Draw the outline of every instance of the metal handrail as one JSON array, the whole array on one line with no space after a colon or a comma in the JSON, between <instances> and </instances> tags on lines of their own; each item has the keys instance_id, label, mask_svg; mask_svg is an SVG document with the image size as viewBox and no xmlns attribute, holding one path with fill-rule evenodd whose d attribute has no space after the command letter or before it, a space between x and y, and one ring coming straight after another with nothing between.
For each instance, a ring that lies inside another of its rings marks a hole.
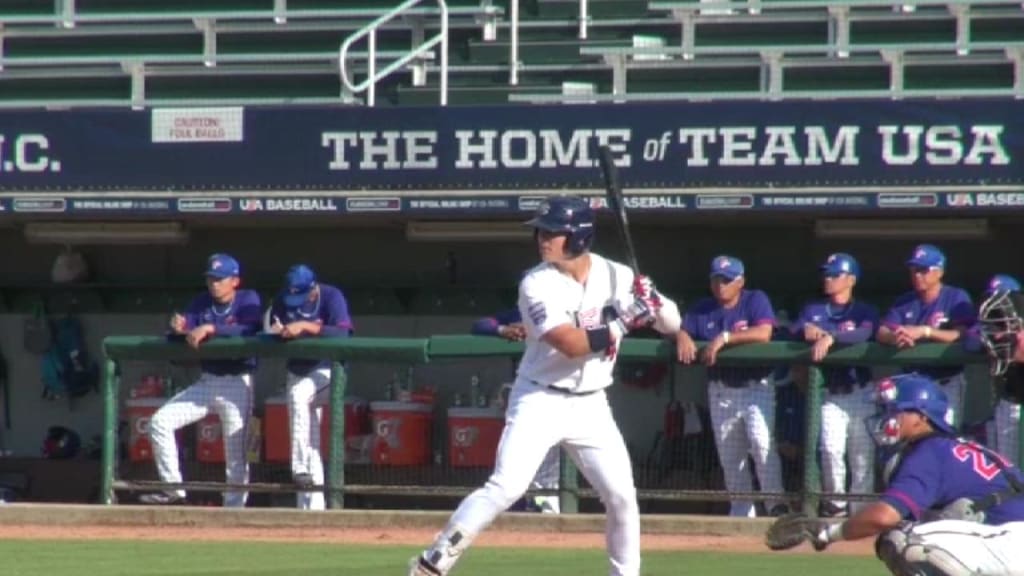
<instances>
[{"instance_id":1,"label":"metal handrail","mask_svg":"<svg viewBox=\"0 0 1024 576\"><path fill-rule=\"evenodd\" d=\"M378 72L376 63L377 49L377 28L424 0L408 0L370 23L347 38L342 44L339 51L339 68L341 81L346 91L352 94L367 91L367 105L375 106L376 86L377 82L414 59L418 58L440 44L441 48L440 95L440 104L446 107L448 95L448 10L445 0L436 0L440 11L441 27L440 33L428 39L424 39L418 47L413 47L409 53L386 66ZM347 62L349 50L353 44L365 37L368 37L368 53L367 78L356 86L348 76Z\"/></svg>"}]
</instances>

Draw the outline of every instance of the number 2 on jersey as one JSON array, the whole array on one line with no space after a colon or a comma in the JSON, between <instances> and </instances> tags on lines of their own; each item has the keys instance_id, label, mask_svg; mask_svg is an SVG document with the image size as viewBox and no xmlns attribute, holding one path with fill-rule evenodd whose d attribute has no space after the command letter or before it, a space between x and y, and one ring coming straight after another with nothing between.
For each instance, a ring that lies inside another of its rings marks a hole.
<instances>
[{"instance_id":1,"label":"number 2 on jersey","mask_svg":"<svg viewBox=\"0 0 1024 576\"><path fill-rule=\"evenodd\" d=\"M953 454L959 461L964 462L971 460L973 470L987 481L991 481L994 477L998 475L1002 468L999 463L989 461L986 452L981 449L973 443L960 443L955 446L953 450Z\"/></svg>"}]
</instances>

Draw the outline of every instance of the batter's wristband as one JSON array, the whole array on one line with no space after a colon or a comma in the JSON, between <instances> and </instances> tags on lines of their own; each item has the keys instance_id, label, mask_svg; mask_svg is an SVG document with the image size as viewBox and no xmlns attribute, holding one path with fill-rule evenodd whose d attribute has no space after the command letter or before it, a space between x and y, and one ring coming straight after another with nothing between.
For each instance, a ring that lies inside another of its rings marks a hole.
<instances>
[{"instance_id":1,"label":"batter's wristband","mask_svg":"<svg viewBox=\"0 0 1024 576\"><path fill-rule=\"evenodd\" d=\"M607 349L612 345L613 341L611 332L608 326L601 326L596 328L587 329L586 333L590 350L594 352L602 351Z\"/></svg>"}]
</instances>

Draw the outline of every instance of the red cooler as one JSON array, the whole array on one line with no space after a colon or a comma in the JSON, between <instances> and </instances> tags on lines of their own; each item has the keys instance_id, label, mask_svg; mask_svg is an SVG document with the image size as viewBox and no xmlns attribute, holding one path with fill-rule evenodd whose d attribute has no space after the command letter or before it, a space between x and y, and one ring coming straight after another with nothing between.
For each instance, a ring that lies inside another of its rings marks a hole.
<instances>
[{"instance_id":1,"label":"red cooler","mask_svg":"<svg viewBox=\"0 0 1024 576\"><path fill-rule=\"evenodd\" d=\"M211 412L197 423L196 443L197 455L198 461L205 463L223 463L225 460L221 423L219 417L216 413Z\"/></svg>"},{"instance_id":2,"label":"red cooler","mask_svg":"<svg viewBox=\"0 0 1024 576\"><path fill-rule=\"evenodd\" d=\"M504 412L492 408L453 407L448 410L449 458L451 467L494 467L496 452L504 427L505 421Z\"/></svg>"},{"instance_id":3,"label":"red cooler","mask_svg":"<svg viewBox=\"0 0 1024 576\"><path fill-rule=\"evenodd\" d=\"M416 466L429 464L431 460L431 445L432 405L412 402L372 402L370 406L374 432L372 462L379 465L402 466Z\"/></svg>"},{"instance_id":4,"label":"red cooler","mask_svg":"<svg viewBox=\"0 0 1024 576\"><path fill-rule=\"evenodd\" d=\"M136 462L151 460L153 456L149 435L149 423L153 414L166 402L166 398L135 398L125 400L125 409L129 426L129 456L131 461Z\"/></svg>"},{"instance_id":5,"label":"red cooler","mask_svg":"<svg viewBox=\"0 0 1024 576\"><path fill-rule=\"evenodd\" d=\"M288 415L287 399L283 396L277 396L266 399L264 417L264 438L265 462L290 462L290 425ZM370 433L369 405L365 400L348 396L345 400L345 437L349 438L359 435L364 435ZM330 449L330 424L329 403L321 404L321 453L326 459Z\"/></svg>"}]
</instances>

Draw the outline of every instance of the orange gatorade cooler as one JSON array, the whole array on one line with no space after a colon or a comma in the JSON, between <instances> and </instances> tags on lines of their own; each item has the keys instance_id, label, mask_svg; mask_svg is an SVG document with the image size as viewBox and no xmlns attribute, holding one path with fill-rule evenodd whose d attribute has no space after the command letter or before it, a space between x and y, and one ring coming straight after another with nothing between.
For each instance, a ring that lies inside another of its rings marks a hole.
<instances>
[{"instance_id":1,"label":"orange gatorade cooler","mask_svg":"<svg viewBox=\"0 0 1024 576\"><path fill-rule=\"evenodd\" d=\"M266 462L290 462L290 425L288 414L287 399L283 396L275 396L267 399L265 403L264 420L264 454ZM365 400L354 397L345 397L345 437L349 438L359 435L367 435L370 431L369 405ZM329 403L321 404L321 453L326 460L330 447L330 424Z\"/></svg>"},{"instance_id":2,"label":"orange gatorade cooler","mask_svg":"<svg viewBox=\"0 0 1024 576\"><path fill-rule=\"evenodd\" d=\"M136 462L151 460L153 455L152 449L149 437L149 423L152 416L163 404L167 400L163 398L133 398L125 400L125 409L129 426L129 456L131 461Z\"/></svg>"},{"instance_id":3,"label":"orange gatorade cooler","mask_svg":"<svg viewBox=\"0 0 1024 576\"><path fill-rule=\"evenodd\" d=\"M496 452L505 424L504 413L494 408L453 407L448 409L449 458L452 467L494 467Z\"/></svg>"},{"instance_id":4,"label":"orange gatorade cooler","mask_svg":"<svg viewBox=\"0 0 1024 576\"><path fill-rule=\"evenodd\" d=\"M373 464L397 466L413 466L430 464L431 456L432 405L419 403L385 401L387 402L372 402L370 406L374 433L372 459Z\"/></svg>"}]
</instances>

